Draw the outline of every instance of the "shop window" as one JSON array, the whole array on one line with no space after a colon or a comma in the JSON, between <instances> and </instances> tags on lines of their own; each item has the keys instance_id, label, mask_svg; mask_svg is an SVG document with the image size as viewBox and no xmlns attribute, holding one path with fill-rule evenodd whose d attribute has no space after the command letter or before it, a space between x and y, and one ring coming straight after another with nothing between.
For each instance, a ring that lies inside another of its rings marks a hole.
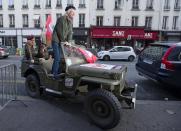
<instances>
[{"instance_id":1,"label":"shop window","mask_svg":"<svg viewBox=\"0 0 181 131\"><path fill-rule=\"evenodd\" d=\"M23 27L28 27L28 14L24 14L22 15L23 19Z\"/></svg>"},{"instance_id":2,"label":"shop window","mask_svg":"<svg viewBox=\"0 0 181 131\"><path fill-rule=\"evenodd\" d=\"M103 26L103 16L97 16L96 21L96 25L99 26Z\"/></svg>"},{"instance_id":3,"label":"shop window","mask_svg":"<svg viewBox=\"0 0 181 131\"><path fill-rule=\"evenodd\" d=\"M79 14L79 27L85 27L85 14Z\"/></svg>"},{"instance_id":4,"label":"shop window","mask_svg":"<svg viewBox=\"0 0 181 131\"><path fill-rule=\"evenodd\" d=\"M170 10L170 0L165 0L164 3L164 10L166 11Z\"/></svg>"},{"instance_id":5,"label":"shop window","mask_svg":"<svg viewBox=\"0 0 181 131\"><path fill-rule=\"evenodd\" d=\"M62 0L57 0L56 8L57 7L58 8L62 8Z\"/></svg>"},{"instance_id":6,"label":"shop window","mask_svg":"<svg viewBox=\"0 0 181 131\"><path fill-rule=\"evenodd\" d=\"M34 5L34 9L40 9L40 0L35 0L34 3L35 1Z\"/></svg>"},{"instance_id":7,"label":"shop window","mask_svg":"<svg viewBox=\"0 0 181 131\"><path fill-rule=\"evenodd\" d=\"M180 11L181 7L181 0L175 0L174 9L176 11Z\"/></svg>"},{"instance_id":8,"label":"shop window","mask_svg":"<svg viewBox=\"0 0 181 131\"><path fill-rule=\"evenodd\" d=\"M98 10L102 10L103 8L103 0L97 0L97 8Z\"/></svg>"},{"instance_id":9,"label":"shop window","mask_svg":"<svg viewBox=\"0 0 181 131\"><path fill-rule=\"evenodd\" d=\"M139 10L139 0L133 0L132 3L132 10Z\"/></svg>"},{"instance_id":10,"label":"shop window","mask_svg":"<svg viewBox=\"0 0 181 131\"><path fill-rule=\"evenodd\" d=\"M146 17L145 20L145 28L150 28L151 30L152 24L152 17Z\"/></svg>"},{"instance_id":11,"label":"shop window","mask_svg":"<svg viewBox=\"0 0 181 131\"><path fill-rule=\"evenodd\" d=\"M51 8L51 0L46 0L46 8Z\"/></svg>"},{"instance_id":12,"label":"shop window","mask_svg":"<svg viewBox=\"0 0 181 131\"><path fill-rule=\"evenodd\" d=\"M9 11L10 10L14 9L14 0L9 0L8 7Z\"/></svg>"},{"instance_id":13,"label":"shop window","mask_svg":"<svg viewBox=\"0 0 181 131\"><path fill-rule=\"evenodd\" d=\"M153 10L153 0L147 0L146 6L146 10Z\"/></svg>"},{"instance_id":14,"label":"shop window","mask_svg":"<svg viewBox=\"0 0 181 131\"><path fill-rule=\"evenodd\" d=\"M86 8L85 4L85 0L79 0L79 8Z\"/></svg>"},{"instance_id":15,"label":"shop window","mask_svg":"<svg viewBox=\"0 0 181 131\"><path fill-rule=\"evenodd\" d=\"M22 9L28 9L28 0L22 0Z\"/></svg>"},{"instance_id":16,"label":"shop window","mask_svg":"<svg viewBox=\"0 0 181 131\"><path fill-rule=\"evenodd\" d=\"M132 25L133 27L138 26L138 16L133 16L132 19Z\"/></svg>"},{"instance_id":17,"label":"shop window","mask_svg":"<svg viewBox=\"0 0 181 131\"><path fill-rule=\"evenodd\" d=\"M121 17L120 16L116 16L115 18L114 16L114 26L120 26Z\"/></svg>"},{"instance_id":18,"label":"shop window","mask_svg":"<svg viewBox=\"0 0 181 131\"><path fill-rule=\"evenodd\" d=\"M57 13L56 16L57 19L61 17L63 15L61 13Z\"/></svg>"},{"instance_id":19,"label":"shop window","mask_svg":"<svg viewBox=\"0 0 181 131\"><path fill-rule=\"evenodd\" d=\"M172 26L173 24L172 29L174 30L178 30L179 29L178 26L178 21L179 17L177 16L173 16L173 22Z\"/></svg>"},{"instance_id":20,"label":"shop window","mask_svg":"<svg viewBox=\"0 0 181 131\"><path fill-rule=\"evenodd\" d=\"M9 27L15 27L15 18L14 14L10 14L9 17Z\"/></svg>"},{"instance_id":21,"label":"shop window","mask_svg":"<svg viewBox=\"0 0 181 131\"><path fill-rule=\"evenodd\" d=\"M0 14L0 27L3 27L3 16L4 15Z\"/></svg>"},{"instance_id":22,"label":"shop window","mask_svg":"<svg viewBox=\"0 0 181 131\"><path fill-rule=\"evenodd\" d=\"M168 16L163 16L162 29L168 29Z\"/></svg>"}]
</instances>

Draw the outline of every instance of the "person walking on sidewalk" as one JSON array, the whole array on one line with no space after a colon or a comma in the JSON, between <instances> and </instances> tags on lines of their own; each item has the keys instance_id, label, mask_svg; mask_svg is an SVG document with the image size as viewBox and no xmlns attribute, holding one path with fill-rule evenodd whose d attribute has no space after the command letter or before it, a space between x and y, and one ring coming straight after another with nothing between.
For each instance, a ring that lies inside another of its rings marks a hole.
<instances>
[{"instance_id":1,"label":"person walking on sidewalk","mask_svg":"<svg viewBox=\"0 0 181 131\"><path fill-rule=\"evenodd\" d=\"M60 65L61 59L61 43L63 42L67 43L71 41L69 40L72 40L72 36L73 20L73 16L74 18L76 8L73 6L67 6L65 10L67 12L62 17L58 18L54 29L53 31L52 40L52 45L54 56L54 60L52 68L52 73L54 76L54 78L58 78L60 73L61 73L61 69Z\"/></svg>"}]
</instances>

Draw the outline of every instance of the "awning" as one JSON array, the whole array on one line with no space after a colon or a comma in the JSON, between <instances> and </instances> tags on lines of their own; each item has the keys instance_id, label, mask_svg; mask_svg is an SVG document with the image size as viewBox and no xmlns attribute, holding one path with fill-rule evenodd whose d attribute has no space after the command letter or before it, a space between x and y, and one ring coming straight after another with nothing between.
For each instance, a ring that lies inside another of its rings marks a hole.
<instances>
[{"instance_id":1,"label":"awning","mask_svg":"<svg viewBox=\"0 0 181 131\"><path fill-rule=\"evenodd\" d=\"M33 18L33 20L39 20L40 16L41 15L34 15Z\"/></svg>"}]
</instances>

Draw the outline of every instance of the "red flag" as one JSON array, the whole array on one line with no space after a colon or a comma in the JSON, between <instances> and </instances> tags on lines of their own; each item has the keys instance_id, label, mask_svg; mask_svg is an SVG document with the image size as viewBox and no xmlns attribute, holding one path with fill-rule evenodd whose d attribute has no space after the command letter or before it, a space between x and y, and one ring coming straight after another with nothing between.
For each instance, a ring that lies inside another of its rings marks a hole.
<instances>
[{"instance_id":1,"label":"red flag","mask_svg":"<svg viewBox=\"0 0 181 131\"><path fill-rule=\"evenodd\" d=\"M83 54L85 58L88 63L95 63L97 61L97 57L89 51L85 49L79 48L77 49Z\"/></svg>"},{"instance_id":2,"label":"red flag","mask_svg":"<svg viewBox=\"0 0 181 131\"><path fill-rule=\"evenodd\" d=\"M46 36L46 42L48 46L51 42L52 38L53 27L52 29L52 19L51 15L48 15L45 27L46 27L46 34L45 32Z\"/></svg>"}]
</instances>

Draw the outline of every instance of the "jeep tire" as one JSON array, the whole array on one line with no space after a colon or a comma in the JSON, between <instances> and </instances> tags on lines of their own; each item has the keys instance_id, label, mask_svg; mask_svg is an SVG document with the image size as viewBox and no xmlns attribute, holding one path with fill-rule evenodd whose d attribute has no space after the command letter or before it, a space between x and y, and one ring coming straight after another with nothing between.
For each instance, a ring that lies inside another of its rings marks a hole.
<instances>
[{"instance_id":1,"label":"jeep tire","mask_svg":"<svg viewBox=\"0 0 181 131\"><path fill-rule=\"evenodd\" d=\"M26 90L29 96L34 97L32 98L36 98L40 97L40 86L39 81L35 75L31 74L27 76L26 79L25 86L26 84Z\"/></svg>"},{"instance_id":2,"label":"jeep tire","mask_svg":"<svg viewBox=\"0 0 181 131\"><path fill-rule=\"evenodd\" d=\"M104 129L110 129L114 127L119 123L120 119L121 107L120 103L116 97L110 92L106 90L102 89L95 89L87 95L85 102L85 108L88 115L92 122L96 124L98 126Z\"/></svg>"}]
</instances>

